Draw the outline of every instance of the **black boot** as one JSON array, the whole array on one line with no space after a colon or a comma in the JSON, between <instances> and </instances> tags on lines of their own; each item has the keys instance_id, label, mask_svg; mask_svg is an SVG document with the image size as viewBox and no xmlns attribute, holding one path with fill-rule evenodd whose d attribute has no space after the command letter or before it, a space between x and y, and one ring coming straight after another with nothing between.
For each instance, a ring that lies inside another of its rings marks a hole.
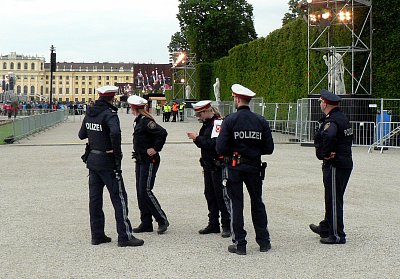
<instances>
[{"instance_id":1,"label":"black boot","mask_svg":"<svg viewBox=\"0 0 400 279\"><path fill-rule=\"evenodd\" d=\"M142 246L144 243L144 241L140 239L138 239L132 236L132 239L127 241L122 242L118 242L118 246L121 247L127 247L138 246Z\"/></svg>"},{"instance_id":2,"label":"black boot","mask_svg":"<svg viewBox=\"0 0 400 279\"><path fill-rule=\"evenodd\" d=\"M146 225L142 223L138 226L139 227L133 228L133 232L136 233L149 232L153 232L153 228L152 225Z\"/></svg>"},{"instance_id":3,"label":"black boot","mask_svg":"<svg viewBox=\"0 0 400 279\"><path fill-rule=\"evenodd\" d=\"M111 242L111 238L105 235L101 238L92 238L91 243L93 245L98 245L103 243L107 243Z\"/></svg>"},{"instance_id":4,"label":"black boot","mask_svg":"<svg viewBox=\"0 0 400 279\"><path fill-rule=\"evenodd\" d=\"M226 228L224 227L223 226L221 235L223 238L227 238L231 236L231 232L230 228Z\"/></svg>"},{"instance_id":5,"label":"black boot","mask_svg":"<svg viewBox=\"0 0 400 279\"><path fill-rule=\"evenodd\" d=\"M309 227L314 233L320 235L321 238L325 238L329 236L329 232L327 231L322 231L320 226L318 226L314 224L310 224Z\"/></svg>"},{"instance_id":6,"label":"black boot","mask_svg":"<svg viewBox=\"0 0 400 279\"><path fill-rule=\"evenodd\" d=\"M235 253L239 255L244 255L248 254L246 252L246 247L244 246L243 248L242 246L238 247L238 246L234 244L229 246L228 247L228 251L231 253Z\"/></svg>"},{"instance_id":7,"label":"black boot","mask_svg":"<svg viewBox=\"0 0 400 279\"><path fill-rule=\"evenodd\" d=\"M199 234L205 234L216 233L220 233L220 230L219 225L215 226L213 225L209 225L203 229L199 230Z\"/></svg>"}]
</instances>

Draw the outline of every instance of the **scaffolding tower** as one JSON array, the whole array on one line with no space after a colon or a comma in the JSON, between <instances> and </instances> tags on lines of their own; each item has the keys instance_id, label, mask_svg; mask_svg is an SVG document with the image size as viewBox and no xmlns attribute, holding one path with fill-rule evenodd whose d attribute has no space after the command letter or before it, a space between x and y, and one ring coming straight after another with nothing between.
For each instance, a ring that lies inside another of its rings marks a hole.
<instances>
[{"instance_id":1,"label":"scaffolding tower","mask_svg":"<svg viewBox=\"0 0 400 279\"><path fill-rule=\"evenodd\" d=\"M172 99L196 99L195 93L196 85L195 78L196 68L195 66L196 62L196 58L195 54L188 53L184 52L174 52L169 56L171 57L170 61L172 64Z\"/></svg>"},{"instance_id":2,"label":"scaffolding tower","mask_svg":"<svg viewBox=\"0 0 400 279\"><path fill-rule=\"evenodd\" d=\"M303 0L307 8L308 36L308 94L319 94L320 88L326 88L336 94L355 94L372 95L372 0ZM322 76L317 74L319 66L323 58L327 68L327 72ZM341 35L345 34L346 38L335 38L335 26L343 26ZM317 53L323 54L323 57ZM346 41L345 45L342 41Z\"/></svg>"}]
</instances>

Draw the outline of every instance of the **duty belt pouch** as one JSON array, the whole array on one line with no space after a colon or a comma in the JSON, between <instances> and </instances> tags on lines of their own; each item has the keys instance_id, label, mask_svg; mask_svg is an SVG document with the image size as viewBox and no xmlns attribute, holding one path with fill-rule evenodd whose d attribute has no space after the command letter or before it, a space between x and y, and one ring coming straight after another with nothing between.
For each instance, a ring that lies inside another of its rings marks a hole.
<instances>
[{"instance_id":1,"label":"duty belt pouch","mask_svg":"<svg viewBox=\"0 0 400 279\"><path fill-rule=\"evenodd\" d=\"M84 164L85 163L86 163L90 152L90 148L88 143L86 143L85 152L81 157L81 158Z\"/></svg>"}]
</instances>

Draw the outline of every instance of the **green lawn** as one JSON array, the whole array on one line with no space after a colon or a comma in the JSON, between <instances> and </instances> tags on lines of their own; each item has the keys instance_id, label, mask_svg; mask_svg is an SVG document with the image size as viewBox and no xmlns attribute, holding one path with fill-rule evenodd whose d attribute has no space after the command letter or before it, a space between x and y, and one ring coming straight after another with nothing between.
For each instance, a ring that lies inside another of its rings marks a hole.
<instances>
[{"instance_id":1,"label":"green lawn","mask_svg":"<svg viewBox=\"0 0 400 279\"><path fill-rule=\"evenodd\" d=\"M5 123L0 122L0 144L4 144L4 139L8 137L13 135L12 122L3 124Z\"/></svg>"}]
</instances>

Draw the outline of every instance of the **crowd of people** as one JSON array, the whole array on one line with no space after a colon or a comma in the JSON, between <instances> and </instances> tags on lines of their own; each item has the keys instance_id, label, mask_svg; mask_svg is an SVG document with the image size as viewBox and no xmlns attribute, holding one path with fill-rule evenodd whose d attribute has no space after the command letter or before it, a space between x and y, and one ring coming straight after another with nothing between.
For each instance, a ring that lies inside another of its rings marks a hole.
<instances>
[{"instance_id":1,"label":"crowd of people","mask_svg":"<svg viewBox=\"0 0 400 279\"><path fill-rule=\"evenodd\" d=\"M210 100L200 101L192 105L197 117L203 124L199 132L191 131L186 134L200 150L200 164L203 169L204 181L204 193L209 213L208 224L199 230L199 234L221 233L224 238L231 237L233 243L228 246L228 251L240 255L246 255L247 240L243 212L244 207L243 184L250 196L252 220L260 253L271 250L271 244L266 207L262 198L262 186L264 182L267 163L262 161L262 155L271 155L275 148L271 130L266 119L250 110L249 103L256 94L242 85L236 84L231 86L236 111L223 119ZM152 191L161 160L160 153L166 141L168 132L157 123L151 114L146 110L147 100L135 95L129 97L127 101L134 119L132 158L136 159L136 189L140 218L140 225L133 229L128 216L127 194L124 186L121 169L122 152L121 147L121 133L117 111L119 109L113 105L114 97L118 90L116 86L105 86L98 89L99 99L88 109L79 132L79 139L88 139L86 151L82 158L89 170L89 208L92 244L97 245L112 241L104 232L105 223L103 209L103 187L107 187L114 207L118 236L118 246L140 246L144 244L143 240L134 237L133 233L152 232L154 219L158 225L157 234L164 234L170 225L166 214ZM319 101L321 110L325 115L320 121L320 127L316 134L314 143L317 158L323 162L322 171L325 194L325 212L323 220L317 225L309 225L311 231L319 235L321 244L346 244L343 217L343 197L353 166L351 150L353 134L348 118L339 109L340 97L326 90L322 90ZM177 122L180 104L174 102L171 109L173 121ZM163 113L170 113L167 103L163 109Z\"/></svg>"}]
</instances>

